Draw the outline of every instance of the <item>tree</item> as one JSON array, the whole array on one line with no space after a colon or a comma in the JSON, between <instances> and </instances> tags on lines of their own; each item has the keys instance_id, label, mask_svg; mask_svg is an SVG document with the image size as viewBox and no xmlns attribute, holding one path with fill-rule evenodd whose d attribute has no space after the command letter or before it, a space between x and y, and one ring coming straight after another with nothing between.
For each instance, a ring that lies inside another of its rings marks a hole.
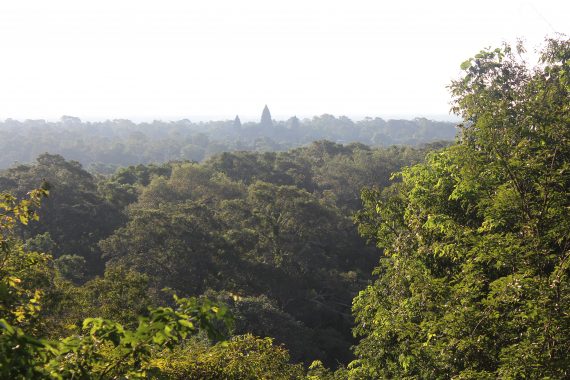
<instances>
[{"instance_id":1,"label":"tree","mask_svg":"<svg viewBox=\"0 0 570 380\"><path fill-rule=\"evenodd\" d=\"M130 329L114 321L101 318L88 318L84 320L78 333L61 339L49 340L40 335L42 301L44 289L54 281L49 256L38 252L27 252L15 233L18 224L26 225L29 221L37 220L41 198L48 194L47 190L39 189L29 193L28 198L19 201L12 195L0 193L0 379L35 379L94 378L99 379L116 378L151 377L157 370L150 360L156 352L173 348L201 329L212 339L222 339L220 326L229 327L230 319L226 309L204 299L174 297L175 307L163 307L149 308L147 315L139 316L137 325ZM123 294L114 294L124 300Z\"/></svg>"},{"instance_id":2,"label":"tree","mask_svg":"<svg viewBox=\"0 0 570 380\"><path fill-rule=\"evenodd\" d=\"M260 126L263 127L272 127L273 125L273 121L269 110L267 105L266 104L261 115Z\"/></svg>"},{"instance_id":3,"label":"tree","mask_svg":"<svg viewBox=\"0 0 570 380\"><path fill-rule=\"evenodd\" d=\"M195 342L185 347L178 348L171 352L165 352L158 358L152 363L160 370L161 378L172 379L232 380L237 379L249 380L264 379L295 380L304 378L304 370L300 364L291 364L287 351L282 347L273 345L271 338L258 338L249 334L237 336L228 341L211 347L200 342Z\"/></svg>"},{"instance_id":4,"label":"tree","mask_svg":"<svg viewBox=\"0 0 570 380\"><path fill-rule=\"evenodd\" d=\"M295 130L299 128L301 124L299 119L296 116L292 116L287 122L287 126L291 129Z\"/></svg>"},{"instance_id":5,"label":"tree","mask_svg":"<svg viewBox=\"0 0 570 380\"><path fill-rule=\"evenodd\" d=\"M89 271L93 273L101 269L102 265L96 243L102 238L110 234L121 222L121 214L117 207L106 200L98 193L95 178L89 173L76 161L68 161L59 155L45 154L38 156L36 165L22 165L0 172L0 191L13 193L17 198L21 198L31 189L42 183L44 188L49 188L50 197L45 200L38 211L40 221L21 229L30 239L39 234L49 233L49 237L55 244L50 253L57 257L64 254L76 254L85 258L89 265Z\"/></svg>"},{"instance_id":6,"label":"tree","mask_svg":"<svg viewBox=\"0 0 570 380\"><path fill-rule=\"evenodd\" d=\"M570 40L550 39L541 53L539 65L531 69L518 56L524 52L522 46L483 51L461 65L465 75L450 85L455 110L465 119L458 145L428 155L427 162L404 170L399 174L400 182L383 191L367 190L363 192L364 209L358 214L359 228L363 236L376 241L385 252L376 271L378 281L361 292L354 302L356 321L355 333L362 338L356 349L357 359L351 367L351 376L358 378L568 378L570 365L567 349L570 345L570 190L570 75Z\"/></svg>"}]
</instances>

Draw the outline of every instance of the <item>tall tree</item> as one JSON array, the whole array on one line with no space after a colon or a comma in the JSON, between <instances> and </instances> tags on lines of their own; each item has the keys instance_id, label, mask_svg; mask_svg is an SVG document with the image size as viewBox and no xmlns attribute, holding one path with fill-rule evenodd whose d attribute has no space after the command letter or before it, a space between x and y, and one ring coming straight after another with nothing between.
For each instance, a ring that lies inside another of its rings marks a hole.
<instances>
[{"instance_id":1,"label":"tall tree","mask_svg":"<svg viewBox=\"0 0 570 380\"><path fill-rule=\"evenodd\" d=\"M464 75L450 86L455 105L454 110L466 120L458 145L430 155L425 163L400 172L401 182L383 192L364 191L365 208L358 217L362 234L376 241L386 251L376 271L380 278L355 298L356 334L363 338L356 348L358 359L350 368L355 378L472 378L483 379L506 378L543 378L560 379L570 377L570 361L567 350L570 345L570 130L569 94L570 84L570 40L548 40L538 65L531 69L519 58L523 47L485 50L461 65Z\"/></svg>"},{"instance_id":2,"label":"tall tree","mask_svg":"<svg viewBox=\"0 0 570 380\"><path fill-rule=\"evenodd\" d=\"M61 155L53 155L45 153L38 157L35 165L22 165L0 172L0 191L10 192L22 198L29 190L43 182L50 190L50 197L44 201L39 211L40 221L25 228L26 237L30 237L47 232L56 244L55 248L51 253L56 257L65 254L76 254L85 258L88 262L91 271L95 272L102 269L99 252L96 246L97 241L109 235L122 221L121 213L114 205L104 199L98 194L95 178L82 168L81 164L75 161L66 161Z\"/></svg>"},{"instance_id":3,"label":"tall tree","mask_svg":"<svg viewBox=\"0 0 570 380\"><path fill-rule=\"evenodd\" d=\"M264 109L263 109L261 118L260 123L261 126L264 127L269 127L273 126L273 123L271 115L267 105L265 105Z\"/></svg>"},{"instance_id":4,"label":"tall tree","mask_svg":"<svg viewBox=\"0 0 570 380\"><path fill-rule=\"evenodd\" d=\"M287 122L288 127L294 130L298 129L300 126L300 121L296 116L292 116Z\"/></svg>"}]
</instances>

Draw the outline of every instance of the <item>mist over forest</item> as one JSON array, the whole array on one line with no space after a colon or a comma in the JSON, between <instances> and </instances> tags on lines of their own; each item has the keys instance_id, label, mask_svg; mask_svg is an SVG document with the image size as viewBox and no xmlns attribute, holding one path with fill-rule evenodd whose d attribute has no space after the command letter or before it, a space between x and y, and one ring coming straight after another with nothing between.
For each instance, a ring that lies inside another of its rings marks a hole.
<instances>
[{"instance_id":1,"label":"mist over forest","mask_svg":"<svg viewBox=\"0 0 570 380\"><path fill-rule=\"evenodd\" d=\"M258 122L241 123L239 116L232 120L201 122L196 123L189 120L170 121L154 121L150 123L135 123L128 120L110 120L102 122L82 122L78 117L64 116L57 122L47 122L43 120L30 120L20 121L8 119L0 123L0 168L6 168L16 163L31 163L42 153L60 154L67 159L77 161L91 171L110 174L119 167L151 163L162 163L175 160L201 161L219 153L235 151L253 151L257 152L282 151L310 144L314 141L325 140L341 144L359 143L376 147L385 147L393 145L405 145L416 146L437 141L453 141L457 131L454 123L434 121L423 118L408 120L386 120L376 117L355 121L343 116L337 117L327 114L303 120L293 117L283 121L273 120L267 107Z\"/></svg>"}]
</instances>

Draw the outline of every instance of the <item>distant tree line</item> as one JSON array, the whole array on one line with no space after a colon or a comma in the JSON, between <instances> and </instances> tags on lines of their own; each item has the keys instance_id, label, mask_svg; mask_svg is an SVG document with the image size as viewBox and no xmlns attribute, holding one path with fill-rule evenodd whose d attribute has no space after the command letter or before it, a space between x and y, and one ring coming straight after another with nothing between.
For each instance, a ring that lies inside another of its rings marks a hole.
<instances>
[{"instance_id":1,"label":"distant tree line","mask_svg":"<svg viewBox=\"0 0 570 380\"><path fill-rule=\"evenodd\" d=\"M150 163L159 163L177 160L201 161L222 152L235 151L285 151L292 148L307 145L316 140L326 140L343 144L356 142L372 146L417 145L444 140L450 141L455 138L456 130L454 123L433 121L422 118L411 120L386 120L379 118L366 118L356 122L344 116L336 117L327 114L303 120L293 117L285 121L273 121L266 105L259 123L242 123L237 115L234 120L201 122L197 123L186 120L169 122L159 121L135 124L129 120L110 120L102 122L84 122L75 117L64 116L58 121L32 120L20 121L8 119L0 123L0 168L7 168L16 163L32 163L41 153L59 154L68 159L78 161L91 172L110 174L118 167Z\"/></svg>"}]
</instances>

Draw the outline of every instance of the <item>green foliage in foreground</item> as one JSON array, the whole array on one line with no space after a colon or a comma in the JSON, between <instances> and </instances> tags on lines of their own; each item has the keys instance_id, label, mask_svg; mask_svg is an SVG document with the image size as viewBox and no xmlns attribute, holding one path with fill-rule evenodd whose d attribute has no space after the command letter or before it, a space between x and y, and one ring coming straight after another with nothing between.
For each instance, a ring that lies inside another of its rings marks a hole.
<instances>
[{"instance_id":1,"label":"green foliage in foreground","mask_svg":"<svg viewBox=\"0 0 570 380\"><path fill-rule=\"evenodd\" d=\"M228 309L203 298L174 298L174 307L149 307L148 312L138 316L136 324L130 321L129 311L134 305L116 303L134 300L146 286L147 277L119 266L110 268L103 278L97 278L78 288L58 277L51 264L52 260L49 255L25 250L34 244L23 245L14 232L19 224L27 225L30 220L37 220L41 199L49 193L45 190L37 190L28 194L28 198L20 201L8 194L0 195L0 379L256 379L273 379L332 378L333 374L316 361L307 373L301 364L291 364L289 354L284 347L274 345L272 338L258 338L249 334L234 337L227 341L222 340L233 322ZM87 298L87 311L113 315L128 322L123 324L104 318L85 318L79 327L72 324L66 327L74 334L47 339L43 334L46 330L61 329L61 324L72 319L69 313L63 313L56 319L53 314L64 310L68 297ZM44 313L42 302L46 294L49 313ZM93 302L101 292L105 294L103 303ZM218 341L214 346L209 341Z\"/></svg>"},{"instance_id":2,"label":"green foliage in foreground","mask_svg":"<svg viewBox=\"0 0 570 380\"><path fill-rule=\"evenodd\" d=\"M118 323L104 318L88 318L84 320L79 333L57 340L45 339L37 335L37 326L42 324L40 318L41 300L50 279L36 274L49 273L48 256L35 252L26 252L14 233L16 226L38 218L37 210L42 197L47 196L48 191L40 189L30 193L28 198L19 202L11 195L1 194L0 207L0 379L52 378L56 379L73 378L89 378L146 377L158 371L151 363L150 359L155 352L172 348L200 330L205 331L211 339L220 339L219 324L229 324L230 320L226 308L218 306L205 299L175 298L176 307L162 307L150 308L147 316L139 316L137 326L131 330Z\"/></svg>"},{"instance_id":3,"label":"green foliage in foreground","mask_svg":"<svg viewBox=\"0 0 570 380\"><path fill-rule=\"evenodd\" d=\"M529 70L510 47L483 52L464 64L465 75L451 85L457 111L467 120L459 144L428 156L427 162L404 170L399 175L401 182L382 192L372 190L363 192L365 207L358 217L361 233L385 249L384 256L376 270L378 280L359 294L353 308L357 322L355 333L362 338L356 349L358 359L349 366L352 378L460 379L533 378L561 379L570 377L570 181L570 40L549 40L538 67Z\"/></svg>"},{"instance_id":4,"label":"green foliage in foreground","mask_svg":"<svg viewBox=\"0 0 570 380\"><path fill-rule=\"evenodd\" d=\"M0 348L2 359L0 374L6 378L31 378L46 377L58 379L75 378L114 378L124 376L145 378L158 370L149 363L154 351L173 347L201 328L215 336L216 331L212 322L224 318L224 311L206 301L199 301L195 299L177 299L177 308L162 307L151 309L148 317L139 317L138 327L132 330L127 329L117 322L100 318L88 318L83 321L82 331L77 335L73 335L57 341L38 339L26 334L23 329L9 324L5 319L0 321L3 330L0 341Z\"/></svg>"},{"instance_id":5,"label":"green foliage in foreground","mask_svg":"<svg viewBox=\"0 0 570 380\"><path fill-rule=\"evenodd\" d=\"M241 379L299 379L304 377L304 370L301 365L290 365L288 352L283 347L273 346L271 338L257 338L249 334L235 337L228 341L220 343L212 347L201 342L195 342L164 353L153 360L153 365L160 369L165 378L172 379L202 379L206 380Z\"/></svg>"}]
</instances>

